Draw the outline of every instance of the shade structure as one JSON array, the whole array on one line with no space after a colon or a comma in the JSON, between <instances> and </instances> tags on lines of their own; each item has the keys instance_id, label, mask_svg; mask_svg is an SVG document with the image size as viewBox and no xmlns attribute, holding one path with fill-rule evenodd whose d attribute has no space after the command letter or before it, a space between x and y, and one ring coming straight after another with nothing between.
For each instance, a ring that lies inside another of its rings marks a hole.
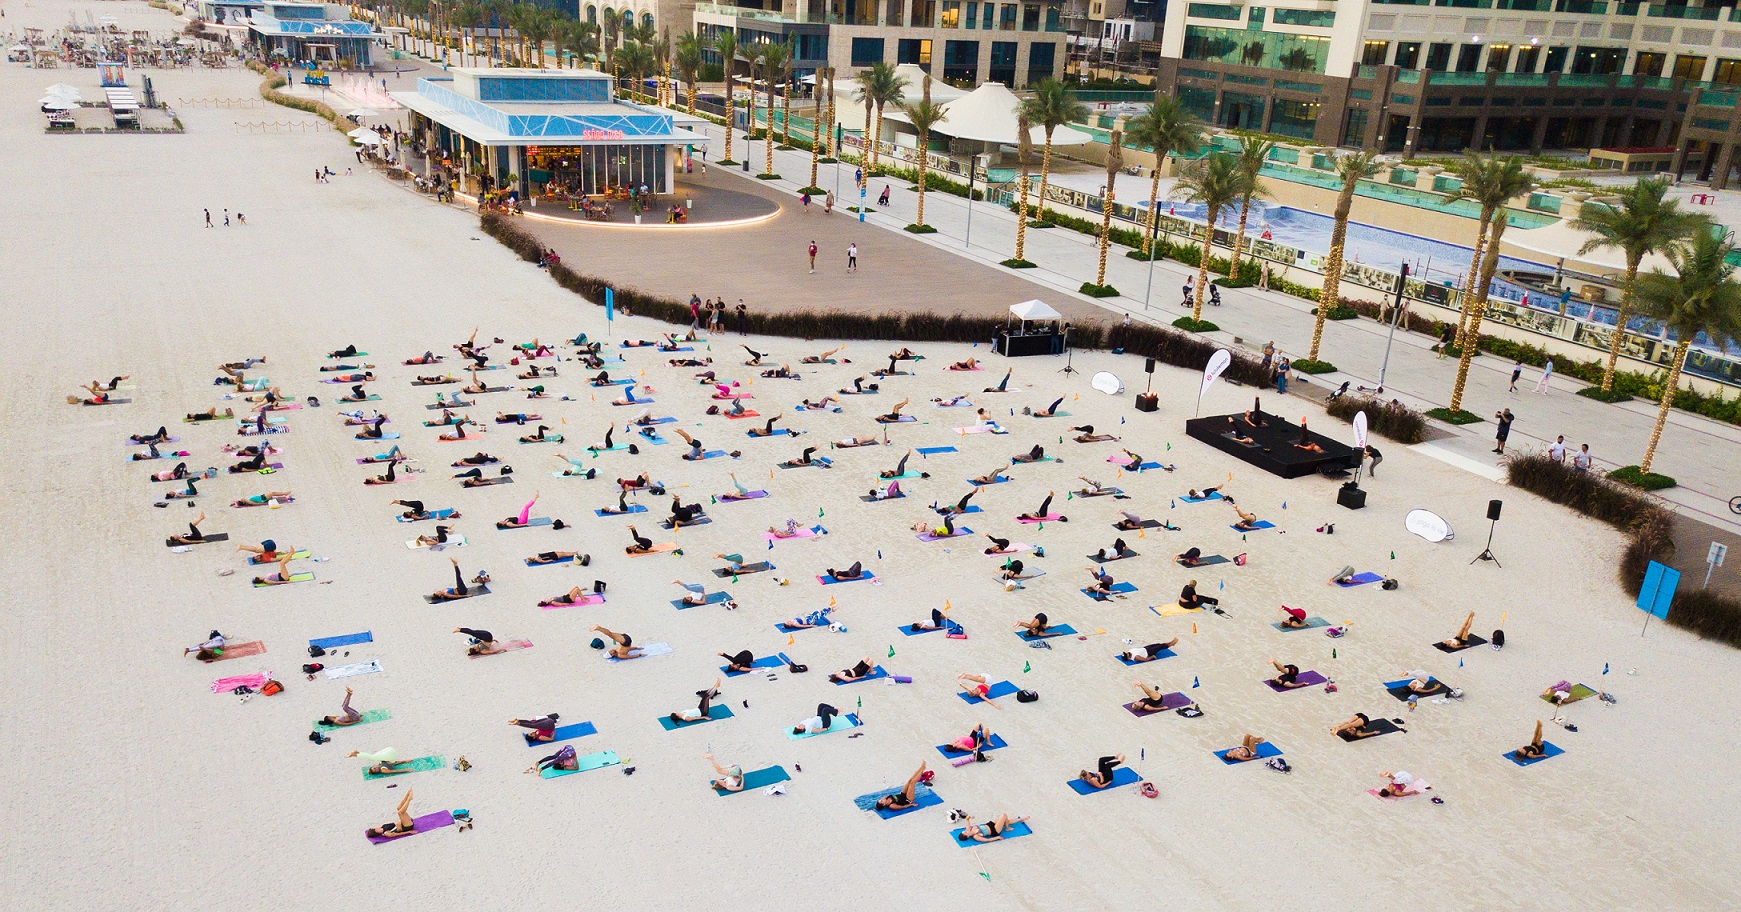
<instances>
[{"instance_id":1,"label":"shade structure","mask_svg":"<svg viewBox=\"0 0 1741 912\"><path fill-rule=\"evenodd\" d=\"M966 95L945 102L941 105L947 116L931 132L958 139L1004 145L1016 145L1018 141L1016 112L1021 100L1000 83L986 83ZM1061 125L1053 130L1053 146L1069 146L1086 144L1094 139L1089 133ZM1044 129L1033 125L1030 129L1030 140L1037 146L1045 142ZM889 111L885 116L892 120L907 121L901 111ZM910 89L906 98L913 100L919 97ZM937 83L933 82L933 101L937 99Z\"/></svg>"},{"instance_id":2,"label":"shade structure","mask_svg":"<svg viewBox=\"0 0 1741 912\"><path fill-rule=\"evenodd\" d=\"M1058 320L1063 316L1057 311L1045 303L1036 299L1023 302L1013 305L1009 309L1011 314L1020 320L1031 321Z\"/></svg>"}]
</instances>

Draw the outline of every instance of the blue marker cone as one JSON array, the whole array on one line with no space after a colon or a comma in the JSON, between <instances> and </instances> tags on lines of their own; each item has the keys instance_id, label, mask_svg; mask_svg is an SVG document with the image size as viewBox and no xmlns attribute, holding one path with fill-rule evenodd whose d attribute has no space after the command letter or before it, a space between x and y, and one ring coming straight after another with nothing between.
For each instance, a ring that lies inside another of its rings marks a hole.
<instances>
[{"instance_id":1,"label":"blue marker cone","mask_svg":"<svg viewBox=\"0 0 1741 912\"><path fill-rule=\"evenodd\" d=\"M1200 682L1197 676L1194 676L1192 688L1194 689L1200 687Z\"/></svg>"},{"instance_id":2,"label":"blue marker cone","mask_svg":"<svg viewBox=\"0 0 1741 912\"><path fill-rule=\"evenodd\" d=\"M1224 580L1218 581L1218 590L1225 590L1225 584Z\"/></svg>"},{"instance_id":3,"label":"blue marker cone","mask_svg":"<svg viewBox=\"0 0 1741 912\"><path fill-rule=\"evenodd\" d=\"M1609 664L1605 662L1604 666L1603 675L1608 675L1610 670L1609 668Z\"/></svg>"},{"instance_id":4,"label":"blue marker cone","mask_svg":"<svg viewBox=\"0 0 1741 912\"><path fill-rule=\"evenodd\" d=\"M882 559L882 555L880 549L878 549L877 552L877 559L880 560Z\"/></svg>"},{"instance_id":5,"label":"blue marker cone","mask_svg":"<svg viewBox=\"0 0 1741 912\"><path fill-rule=\"evenodd\" d=\"M1126 420L1124 416L1121 416L1120 420L1121 424L1122 425L1126 423Z\"/></svg>"},{"instance_id":6,"label":"blue marker cone","mask_svg":"<svg viewBox=\"0 0 1741 912\"><path fill-rule=\"evenodd\" d=\"M774 545L772 541L767 541L767 550L773 550Z\"/></svg>"},{"instance_id":7,"label":"blue marker cone","mask_svg":"<svg viewBox=\"0 0 1741 912\"><path fill-rule=\"evenodd\" d=\"M1287 508L1287 502L1283 501L1281 505L1281 509L1286 510Z\"/></svg>"},{"instance_id":8,"label":"blue marker cone","mask_svg":"<svg viewBox=\"0 0 1741 912\"><path fill-rule=\"evenodd\" d=\"M1176 509L1176 501L1170 499L1169 504L1169 509Z\"/></svg>"}]
</instances>

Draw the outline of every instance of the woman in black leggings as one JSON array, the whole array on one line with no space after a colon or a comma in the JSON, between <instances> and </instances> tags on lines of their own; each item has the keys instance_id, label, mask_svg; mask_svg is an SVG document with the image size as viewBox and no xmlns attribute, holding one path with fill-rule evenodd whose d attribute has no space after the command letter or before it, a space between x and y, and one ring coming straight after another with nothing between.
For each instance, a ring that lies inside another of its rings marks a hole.
<instances>
[{"instance_id":1,"label":"woman in black leggings","mask_svg":"<svg viewBox=\"0 0 1741 912\"><path fill-rule=\"evenodd\" d=\"M1125 761L1124 754L1113 756L1101 756L1097 763L1097 771L1081 770L1078 778L1095 789L1103 789L1111 786L1114 776L1114 770Z\"/></svg>"},{"instance_id":2,"label":"woman in black leggings","mask_svg":"<svg viewBox=\"0 0 1741 912\"><path fill-rule=\"evenodd\" d=\"M434 592L430 597L436 601L443 601L463 599L469 597L470 593L465 582L456 558L449 558L452 564L456 582L454 587ZM476 637L480 639L486 639L483 637Z\"/></svg>"},{"instance_id":3,"label":"woman in black leggings","mask_svg":"<svg viewBox=\"0 0 1741 912\"><path fill-rule=\"evenodd\" d=\"M639 534L635 527L632 525L628 527L634 544L625 548L627 554L642 554L650 552L653 546L653 541Z\"/></svg>"},{"instance_id":4,"label":"woman in black leggings","mask_svg":"<svg viewBox=\"0 0 1741 912\"><path fill-rule=\"evenodd\" d=\"M560 717L556 712L548 715L527 720L517 719L511 719L509 724L530 729L524 736L528 743L553 741L556 724Z\"/></svg>"}]
</instances>

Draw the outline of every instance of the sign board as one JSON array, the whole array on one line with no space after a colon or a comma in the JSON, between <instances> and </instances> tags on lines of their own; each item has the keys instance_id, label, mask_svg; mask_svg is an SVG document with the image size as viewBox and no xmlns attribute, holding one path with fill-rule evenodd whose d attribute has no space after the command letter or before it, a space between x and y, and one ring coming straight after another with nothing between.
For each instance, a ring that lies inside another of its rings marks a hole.
<instances>
[{"instance_id":1,"label":"sign board","mask_svg":"<svg viewBox=\"0 0 1741 912\"><path fill-rule=\"evenodd\" d=\"M1095 374L1091 381L1091 388L1109 395L1114 395L1124 392L1124 385L1113 373L1101 371Z\"/></svg>"},{"instance_id":2,"label":"sign board","mask_svg":"<svg viewBox=\"0 0 1741 912\"><path fill-rule=\"evenodd\" d=\"M1405 530L1417 535L1430 542L1440 542L1454 539L1454 532L1446 520L1427 510L1418 509L1409 511L1405 518Z\"/></svg>"},{"instance_id":3,"label":"sign board","mask_svg":"<svg viewBox=\"0 0 1741 912\"><path fill-rule=\"evenodd\" d=\"M1719 542L1712 542L1707 557L1707 563L1713 566L1722 566L1726 557L1727 549L1727 545Z\"/></svg>"},{"instance_id":4,"label":"sign board","mask_svg":"<svg viewBox=\"0 0 1741 912\"><path fill-rule=\"evenodd\" d=\"M1666 566L1656 561L1651 561L1637 599L1637 607L1658 618L1666 620L1681 573L1677 570Z\"/></svg>"},{"instance_id":5,"label":"sign board","mask_svg":"<svg viewBox=\"0 0 1741 912\"><path fill-rule=\"evenodd\" d=\"M586 129L581 131L581 140L586 141L596 141L619 140L624 139L626 134L622 130L610 129Z\"/></svg>"}]
</instances>

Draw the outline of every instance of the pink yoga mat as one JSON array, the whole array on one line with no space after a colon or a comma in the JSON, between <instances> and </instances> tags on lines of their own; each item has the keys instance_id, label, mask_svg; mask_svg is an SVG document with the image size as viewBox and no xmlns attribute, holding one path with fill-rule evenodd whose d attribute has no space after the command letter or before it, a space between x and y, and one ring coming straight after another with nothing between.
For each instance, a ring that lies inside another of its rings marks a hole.
<instances>
[{"instance_id":1,"label":"pink yoga mat","mask_svg":"<svg viewBox=\"0 0 1741 912\"><path fill-rule=\"evenodd\" d=\"M1430 784L1424 780L1416 779L1412 784L1413 791L1400 795L1385 796L1380 794L1380 789L1368 789L1368 794L1387 802L1394 802L1418 795L1431 788Z\"/></svg>"},{"instance_id":2,"label":"pink yoga mat","mask_svg":"<svg viewBox=\"0 0 1741 912\"><path fill-rule=\"evenodd\" d=\"M240 686L246 686L258 689L271 679L271 671L258 673L232 676L218 679L212 682L210 686L213 693L228 693Z\"/></svg>"},{"instance_id":3,"label":"pink yoga mat","mask_svg":"<svg viewBox=\"0 0 1741 912\"><path fill-rule=\"evenodd\" d=\"M453 825L455 821L451 811L445 810L413 819L414 827L412 832L406 836L388 837L370 836L366 837L371 843L380 844L400 841L428 831Z\"/></svg>"},{"instance_id":4,"label":"pink yoga mat","mask_svg":"<svg viewBox=\"0 0 1741 912\"><path fill-rule=\"evenodd\" d=\"M763 533L764 540L769 541L781 541L814 538L817 534L814 530L808 529L801 529L795 535L789 536L780 536L770 532Z\"/></svg>"},{"instance_id":5,"label":"pink yoga mat","mask_svg":"<svg viewBox=\"0 0 1741 912\"><path fill-rule=\"evenodd\" d=\"M227 645L219 656L211 661L220 661L262 654L267 651L264 641L250 641Z\"/></svg>"},{"instance_id":6,"label":"pink yoga mat","mask_svg":"<svg viewBox=\"0 0 1741 912\"><path fill-rule=\"evenodd\" d=\"M768 492L764 490L752 491L746 495L721 495L718 499L722 502L735 502L766 497Z\"/></svg>"},{"instance_id":7,"label":"pink yoga mat","mask_svg":"<svg viewBox=\"0 0 1741 912\"><path fill-rule=\"evenodd\" d=\"M711 398L715 400L726 401L737 399L751 399L755 398L753 394L746 392L741 392L728 395L724 395L716 393Z\"/></svg>"},{"instance_id":8,"label":"pink yoga mat","mask_svg":"<svg viewBox=\"0 0 1741 912\"><path fill-rule=\"evenodd\" d=\"M1063 514L1048 514L1039 518L1024 518L1017 520L1024 524L1034 524L1044 522L1058 521L1062 518Z\"/></svg>"}]
</instances>

